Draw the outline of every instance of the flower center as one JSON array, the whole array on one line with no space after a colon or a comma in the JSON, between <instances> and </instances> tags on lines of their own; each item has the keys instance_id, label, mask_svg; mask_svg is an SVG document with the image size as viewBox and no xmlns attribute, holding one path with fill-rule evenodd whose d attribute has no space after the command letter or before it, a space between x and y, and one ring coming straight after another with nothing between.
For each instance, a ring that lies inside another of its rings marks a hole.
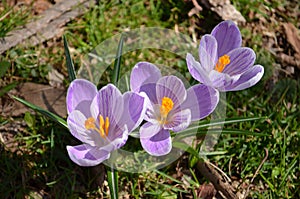
<instances>
[{"instance_id":1,"label":"flower center","mask_svg":"<svg viewBox=\"0 0 300 199\"><path fill-rule=\"evenodd\" d=\"M105 136L108 136L109 128L110 124L108 116L107 118L106 116L105 121L102 115L100 115L99 120L99 128L97 128L95 123L96 123L95 119L93 117L89 117L85 122L85 128L88 130L93 129L91 130L96 130L101 136L101 137L105 138Z\"/></svg>"},{"instance_id":2,"label":"flower center","mask_svg":"<svg viewBox=\"0 0 300 199\"><path fill-rule=\"evenodd\" d=\"M216 65L215 66L215 70L219 72L222 72L226 66L227 65L230 63L230 58L229 56L225 54L226 55L221 56L218 61Z\"/></svg>"},{"instance_id":3,"label":"flower center","mask_svg":"<svg viewBox=\"0 0 300 199\"><path fill-rule=\"evenodd\" d=\"M162 100L162 102L160 107L161 121L164 122L167 117L168 113L173 109L174 104L172 100L173 99L171 99L167 97L163 97Z\"/></svg>"}]
</instances>

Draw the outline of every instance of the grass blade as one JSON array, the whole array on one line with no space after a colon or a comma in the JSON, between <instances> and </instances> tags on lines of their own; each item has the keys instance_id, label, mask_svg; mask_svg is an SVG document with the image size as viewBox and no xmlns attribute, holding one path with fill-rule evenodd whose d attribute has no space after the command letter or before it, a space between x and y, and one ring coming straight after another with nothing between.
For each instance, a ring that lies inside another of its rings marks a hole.
<instances>
[{"instance_id":1,"label":"grass blade","mask_svg":"<svg viewBox=\"0 0 300 199\"><path fill-rule=\"evenodd\" d=\"M279 184L280 189L286 181L286 179L292 170L295 166L299 157L299 155L297 155L293 160L286 172L282 180L281 181L280 186Z\"/></svg>"},{"instance_id":2,"label":"grass blade","mask_svg":"<svg viewBox=\"0 0 300 199\"><path fill-rule=\"evenodd\" d=\"M64 127L68 129L67 122L63 119L55 114L43 109L42 108L35 105L27 101L22 99L15 96L12 96L13 98L21 103L35 111L40 113L58 123Z\"/></svg>"},{"instance_id":3,"label":"grass blade","mask_svg":"<svg viewBox=\"0 0 300 199\"><path fill-rule=\"evenodd\" d=\"M249 131L245 130L231 129L222 129L218 128L206 130L198 130L194 128L190 128L192 129L187 129L178 133L177 134L176 139L182 139L186 137L194 136L198 135L212 134L220 134L221 131L221 134L241 135L254 136L269 136L269 134L262 133Z\"/></svg>"},{"instance_id":4,"label":"grass blade","mask_svg":"<svg viewBox=\"0 0 300 199\"><path fill-rule=\"evenodd\" d=\"M121 62L122 54L124 39L123 35L122 34L118 45L118 47L116 57L114 64L114 68L112 78L112 82L115 86L116 85L119 79L120 72L120 68Z\"/></svg>"},{"instance_id":5,"label":"grass blade","mask_svg":"<svg viewBox=\"0 0 300 199\"><path fill-rule=\"evenodd\" d=\"M1 78L5 75L7 71L10 67L10 63L7 61L0 61L0 78Z\"/></svg>"},{"instance_id":6,"label":"grass blade","mask_svg":"<svg viewBox=\"0 0 300 199\"><path fill-rule=\"evenodd\" d=\"M0 97L4 96L3 95L11 90L16 87L18 83L16 82L12 82L14 83L11 83L7 85L0 89Z\"/></svg>"},{"instance_id":7,"label":"grass blade","mask_svg":"<svg viewBox=\"0 0 300 199\"><path fill-rule=\"evenodd\" d=\"M75 70L74 66L70 53L66 37L65 36L64 34L63 36L64 48L65 50L66 62L69 78L70 82L71 82L76 79Z\"/></svg>"},{"instance_id":8,"label":"grass blade","mask_svg":"<svg viewBox=\"0 0 300 199\"><path fill-rule=\"evenodd\" d=\"M200 123L198 128L204 128L212 126L222 125L242 122L258 120L262 119L266 119L266 117L250 117L248 118L235 118L223 119L219 119L213 120L206 122L208 121L203 122L203 124Z\"/></svg>"},{"instance_id":9,"label":"grass blade","mask_svg":"<svg viewBox=\"0 0 300 199\"><path fill-rule=\"evenodd\" d=\"M116 170L115 171L113 167L109 167L111 168L107 168L108 183L110 191L111 197L111 199L118 199L118 174Z\"/></svg>"},{"instance_id":10,"label":"grass blade","mask_svg":"<svg viewBox=\"0 0 300 199\"><path fill-rule=\"evenodd\" d=\"M194 131L192 132L198 131L198 129L203 129L209 127L222 125L234 123L250 121L262 119L266 119L266 117L252 117L250 118L237 118L223 119L219 119L208 121L202 121L197 124L193 124L191 125L186 129L177 133L178 134L179 134L185 133Z\"/></svg>"},{"instance_id":11,"label":"grass blade","mask_svg":"<svg viewBox=\"0 0 300 199\"><path fill-rule=\"evenodd\" d=\"M201 160L202 159L197 151L189 145L182 142L173 142L172 145L176 148L178 148L184 151L186 151L197 158L197 159Z\"/></svg>"}]
</instances>

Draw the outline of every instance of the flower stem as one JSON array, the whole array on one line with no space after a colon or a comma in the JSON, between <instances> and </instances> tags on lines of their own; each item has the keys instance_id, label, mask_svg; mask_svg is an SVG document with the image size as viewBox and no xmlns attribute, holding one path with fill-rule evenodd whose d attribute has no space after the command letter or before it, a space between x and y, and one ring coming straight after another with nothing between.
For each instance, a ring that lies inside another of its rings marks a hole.
<instances>
[{"instance_id":1,"label":"flower stem","mask_svg":"<svg viewBox=\"0 0 300 199\"><path fill-rule=\"evenodd\" d=\"M118 174L116 170L115 171L112 165L111 167L107 167L108 184L109 186L111 197L111 199L118 199Z\"/></svg>"}]
</instances>

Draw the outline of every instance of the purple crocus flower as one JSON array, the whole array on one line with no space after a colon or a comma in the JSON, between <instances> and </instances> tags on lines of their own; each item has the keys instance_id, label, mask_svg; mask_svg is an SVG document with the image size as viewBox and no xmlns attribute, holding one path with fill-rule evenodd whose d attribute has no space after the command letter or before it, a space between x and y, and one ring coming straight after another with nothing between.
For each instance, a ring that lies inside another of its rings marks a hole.
<instances>
[{"instance_id":1,"label":"purple crocus flower","mask_svg":"<svg viewBox=\"0 0 300 199\"><path fill-rule=\"evenodd\" d=\"M109 158L111 152L123 146L127 140L129 133L139 126L143 119L146 109L145 98L137 93L127 92L122 95L118 89L113 85L109 84L98 91L95 85L86 80L80 79L76 79L71 84L67 93L67 110L69 115L67 121L71 134L82 142L83 144L75 146L67 146L68 154L72 161L81 166L93 166L98 164Z\"/></svg>"},{"instance_id":2,"label":"purple crocus flower","mask_svg":"<svg viewBox=\"0 0 300 199\"><path fill-rule=\"evenodd\" d=\"M144 120L148 121L142 125L139 132L140 134L140 142L145 151L154 156L160 156L168 154L171 150L172 146L170 134L170 131L177 132L181 131L188 127L191 121L199 120L209 115L215 108L219 99L219 93L214 89L200 84L193 86L187 90L186 90L182 81L178 78L174 76L166 76L162 77L159 69L153 64L146 62L141 62L136 64L131 72L130 81L131 90L138 93L144 92L148 96L147 109Z\"/></svg>"},{"instance_id":3,"label":"purple crocus flower","mask_svg":"<svg viewBox=\"0 0 300 199\"><path fill-rule=\"evenodd\" d=\"M189 71L195 79L204 84L215 88L222 92L242 90L250 87L256 84L262 77L265 69L260 65L254 65L256 55L252 49L245 47L241 47L242 41L241 33L233 21L223 21L214 28L211 34L207 34L202 37L200 41L199 52L199 62L195 61L194 57L188 53L186 59Z\"/></svg>"}]
</instances>

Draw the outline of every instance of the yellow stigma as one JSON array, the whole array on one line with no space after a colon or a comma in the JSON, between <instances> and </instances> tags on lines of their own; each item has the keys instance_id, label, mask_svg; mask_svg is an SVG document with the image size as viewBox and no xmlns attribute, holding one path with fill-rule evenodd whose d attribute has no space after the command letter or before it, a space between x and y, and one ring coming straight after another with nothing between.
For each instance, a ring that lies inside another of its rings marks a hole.
<instances>
[{"instance_id":1,"label":"yellow stigma","mask_svg":"<svg viewBox=\"0 0 300 199\"><path fill-rule=\"evenodd\" d=\"M96 130L101 136L101 137L105 138L105 136L108 136L109 128L110 124L109 119L107 116L104 122L104 119L102 115L100 115L99 120L99 128L96 127L95 122L96 122L94 118L92 117L88 118L85 122L85 128L88 130Z\"/></svg>"},{"instance_id":2,"label":"yellow stigma","mask_svg":"<svg viewBox=\"0 0 300 199\"><path fill-rule=\"evenodd\" d=\"M221 56L218 61L215 67L215 70L219 72L222 72L224 70L225 66L229 64L230 62L230 58L229 56L225 54L226 55Z\"/></svg>"},{"instance_id":3,"label":"yellow stigma","mask_svg":"<svg viewBox=\"0 0 300 199\"><path fill-rule=\"evenodd\" d=\"M174 104L172 100L173 99L171 99L167 97L163 97L162 99L162 103L160 108L160 112L163 119L165 119L170 111L173 109Z\"/></svg>"},{"instance_id":4,"label":"yellow stigma","mask_svg":"<svg viewBox=\"0 0 300 199\"><path fill-rule=\"evenodd\" d=\"M95 126L95 119L91 117L89 118L85 121L85 128L88 130L97 128Z\"/></svg>"}]
</instances>

